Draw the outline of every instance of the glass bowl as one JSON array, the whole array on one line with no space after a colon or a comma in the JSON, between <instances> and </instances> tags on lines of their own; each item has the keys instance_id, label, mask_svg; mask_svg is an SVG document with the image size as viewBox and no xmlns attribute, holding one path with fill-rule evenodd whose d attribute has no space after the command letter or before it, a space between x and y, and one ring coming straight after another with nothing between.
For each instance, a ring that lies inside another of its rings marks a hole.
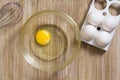
<instances>
[{"instance_id":1,"label":"glass bowl","mask_svg":"<svg viewBox=\"0 0 120 80\"><path fill-rule=\"evenodd\" d=\"M63 68L71 62L75 57L78 53L78 52L80 45L80 34L79 29L77 25L73 19L69 16L64 13L59 11L54 11L48 10L46 11L38 12L38 13L32 16L28 19L24 25L21 30L20 39L20 47L24 57L26 61L34 67L41 70L48 71L54 71ZM48 44L43 46L38 44L35 39L36 32L41 29L41 30L43 29L49 31L51 35L51 39L49 43Z\"/></svg>"}]
</instances>

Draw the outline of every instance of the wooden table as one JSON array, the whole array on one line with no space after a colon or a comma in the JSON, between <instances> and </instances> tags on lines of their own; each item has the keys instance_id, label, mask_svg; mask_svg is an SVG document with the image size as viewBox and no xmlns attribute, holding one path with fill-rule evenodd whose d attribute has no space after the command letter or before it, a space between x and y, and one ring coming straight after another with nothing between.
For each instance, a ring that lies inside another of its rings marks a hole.
<instances>
[{"instance_id":1,"label":"wooden table","mask_svg":"<svg viewBox=\"0 0 120 80\"><path fill-rule=\"evenodd\" d=\"M30 16L39 11L46 10L57 10L62 11L68 14L69 15L76 21L80 28L81 28L82 23L89 7L91 0L0 0L0 7L2 7L5 3L15 1L20 2L20 3L23 7L24 13L22 21L15 26L11 27L7 27L0 29L0 80L120 80L120 35L120 28L118 29L117 30L111 45L108 51L106 52L103 51L94 47L88 45L84 43L81 44L81 48L80 49L79 54L76 58L72 63L62 70L61 70L54 72L44 72L36 69L31 66L25 61L20 52L19 45L19 37L20 29L25 22Z\"/></svg>"}]
</instances>

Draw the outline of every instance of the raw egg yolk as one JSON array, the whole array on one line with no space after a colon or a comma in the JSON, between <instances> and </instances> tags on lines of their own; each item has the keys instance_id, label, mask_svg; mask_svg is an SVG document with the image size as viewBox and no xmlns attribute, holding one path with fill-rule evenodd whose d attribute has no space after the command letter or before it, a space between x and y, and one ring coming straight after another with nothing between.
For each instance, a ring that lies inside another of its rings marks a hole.
<instances>
[{"instance_id":1,"label":"raw egg yolk","mask_svg":"<svg viewBox=\"0 0 120 80\"><path fill-rule=\"evenodd\" d=\"M38 32L36 34L36 42L41 45L45 45L49 43L51 36L49 31L45 30L38 30Z\"/></svg>"}]
</instances>

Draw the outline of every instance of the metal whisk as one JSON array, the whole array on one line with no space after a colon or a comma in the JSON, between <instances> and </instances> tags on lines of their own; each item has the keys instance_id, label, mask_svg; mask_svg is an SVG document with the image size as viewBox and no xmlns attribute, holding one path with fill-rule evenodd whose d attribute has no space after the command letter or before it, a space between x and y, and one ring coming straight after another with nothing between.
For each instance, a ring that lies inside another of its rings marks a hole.
<instances>
[{"instance_id":1,"label":"metal whisk","mask_svg":"<svg viewBox=\"0 0 120 80\"><path fill-rule=\"evenodd\" d=\"M16 24L21 20L23 15L23 11L21 5L19 3L15 2L10 2L12 3L8 3L3 6L0 10L0 28L7 26L12 26Z\"/></svg>"}]
</instances>

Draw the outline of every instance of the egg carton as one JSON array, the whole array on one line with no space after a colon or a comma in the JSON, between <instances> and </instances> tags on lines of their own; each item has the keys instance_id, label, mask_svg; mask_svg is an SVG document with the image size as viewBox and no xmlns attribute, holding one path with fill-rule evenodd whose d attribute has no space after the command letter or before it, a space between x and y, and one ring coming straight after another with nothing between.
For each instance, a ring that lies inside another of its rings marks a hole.
<instances>
[{"instance_id":1,"label":"egg carton","mask_svg":"<svg viewBox=\"0 0 120 80\"><path fill-rule=\"evenodd\" d=\"M83 25L81 29L81 41L82 41L90 45L94 46L103 50L107 51L111 43L111 41L118 26L120 22L120 15L114 16L110 14L109 9L112 4L118 4L120 7L120 1L118 0L106 0L107 4L105 8L102 10L97 9L94 4L95 4L95 0L93 0L90 6L90 8L83 24Z\"/></svg>"}]
</instances>

